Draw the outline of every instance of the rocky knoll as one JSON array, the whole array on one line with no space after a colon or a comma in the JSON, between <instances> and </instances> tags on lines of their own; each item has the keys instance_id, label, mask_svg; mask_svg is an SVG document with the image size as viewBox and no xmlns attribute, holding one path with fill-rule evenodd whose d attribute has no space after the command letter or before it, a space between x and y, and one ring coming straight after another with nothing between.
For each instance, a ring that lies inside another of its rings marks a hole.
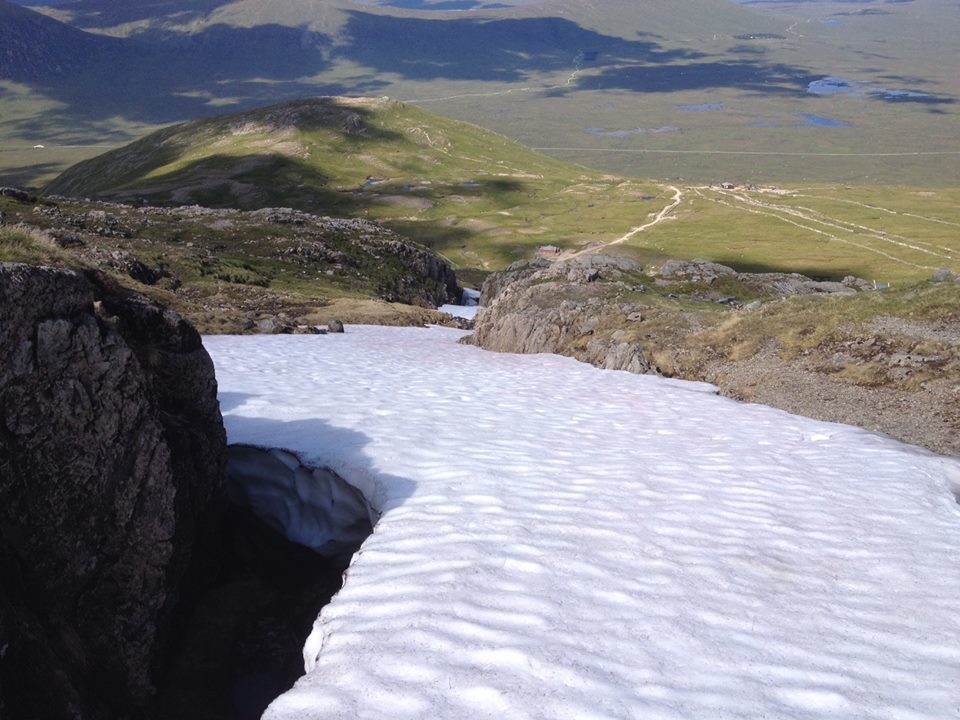
<instances>
[{"instance_id":1,"label":"rocky knoll","mask_svg":"<svg viewBox=\"0 0 960 720\"><path fill-rule=\"evenodd\" d=\"M213 366L195 330L175 314L140 296L70 270L0 263L0 717L9 718L103 718L144 716L139 709L151 698L181 601L202 571L206 551L198 538L212 526L210 517L225 471L225 437L217 400Z\"/></svg>"},{"instance_id":2,"label":"rocky knoll","mask_svg":"<svg viewBox=\"0 0 960 720\"><path fill-rule=\"evenodd\" d=\"M541 259L513 264L506 271L488 276L481 291L482 312L478 315L471 341L484 348L497 351L533 353L546 352L570 355L603 368L628 370L643 373L654 368L640 345L621 341L621 335L597 332L606 307L609 285L598 280L614 280L625 288L630 286L620 282L626 273L638 274L642 269L639 265L623 258L603 256L583 256L567 263L551 263Z\"/></svg>"},{"instance_id":3,"label":"rocky knoll","mask_svg":"<svg viewBox=\"0 0 960 720\"><path fill-rule=\"evenodd\" d=\"M858 425L945 453L960 453L960 285L941 273L930 283L901 291L875 292L862 280L846 277L843 282L816 281L801 275L777 273L739 273L732 268L705 261L669 261L653 274L625 258L594 255L553 263L542 260L517 263L485 280L474 332L466 341L494 351L564 354L603 368L713 382L724 394L823 419Z\"/></svg>"},{"instance_id":4,"label":"rocky knoll","mask_svg":"<svg viewBox=\"0 0 960 720\"><path fill-rule=\"evenodd\" d=\"M175 309L206 334L256 332L261 320L292 326L328 323L330 305L340 303L333 315L348 322L371 321L362 317L362 306L380 307L385 315L406 313L409 323L442 322L442 316L431 311L440 305L459 302L461 293L452 267L433 251L372 221L358 218L333 218L285 208L267 208L250 212L194 206L168 208L31 197L24 195L0 195L0 210L6 214L7 231L31 235L36 243L53 247L55 254L50 263L99 270ZM0 259L36 261L34 257L17 254L0 240ZM343 307L349 299L353 307Z\"/></svg>"}]
</instances>

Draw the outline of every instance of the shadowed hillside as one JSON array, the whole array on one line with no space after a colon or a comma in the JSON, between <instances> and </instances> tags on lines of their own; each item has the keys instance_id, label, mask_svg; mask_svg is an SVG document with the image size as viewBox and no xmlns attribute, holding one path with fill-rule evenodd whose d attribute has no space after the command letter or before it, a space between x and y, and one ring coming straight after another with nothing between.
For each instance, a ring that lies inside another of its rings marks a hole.
<instances>
[{"instance_id":1,"label":"shadowed hillside","mask_svg":"<svg viewBox=\"0 0 960 720\"><path fill-rule=\"evenodd\" d=\"M11 3L6 0L0 1L0 78L24 82L33 82L45 79L67 80L90 63L109 59L122 46L121 42L83 32L67 25L30 10Z\"/></svg>"},{"instance_id":2,"label":"shadowed hillside","mask_svg":"<svg viewBox=\"0 0 960 720\"><path fill-rule=\"evenodd\" d=\"M546 243L568 244L590 238L620 234L635 218L659 207L660 188L648 184L596 173L533 152L504 137L472 125L451 121L408 104L385 99L316 98L173 126L68 169L47 188L48 193L162 205L191 205L252 209L275 206L291 207L316 213L377 218L406 235L441 252L462 267L502 266Z\"/></svg>"},{"instance_id":3,"label":"shadowed hillside","mask_svg":"<svg viewBox=\"0 0 960 720\"><path fill-rule=\"evenodd\" d=\"M932 0L897 3L882 2L785 4L737 5L729 0L637 1L546 0L542 2L453 5L444 2L313 0L266 3L259 0L157 0L137 4L82 0L42 10L63 23L32 48L37 62L20 61L33 77L0 69L4 116L0 134L0 181L37 184L68 164L131 140L160 125L314 95L386 95L492 129L553 156L621 174L672 180L953 184L958 181L956 125L960 48L951 29L960 19L957 6ZM84 29L90 33L58 43L56 33ZM110 40L110 53L84 51L86 45ZM66 45L81 51L60 59ZM46 146L43 153L29 152L36 143Z\"/></svg>"}]
</instances>

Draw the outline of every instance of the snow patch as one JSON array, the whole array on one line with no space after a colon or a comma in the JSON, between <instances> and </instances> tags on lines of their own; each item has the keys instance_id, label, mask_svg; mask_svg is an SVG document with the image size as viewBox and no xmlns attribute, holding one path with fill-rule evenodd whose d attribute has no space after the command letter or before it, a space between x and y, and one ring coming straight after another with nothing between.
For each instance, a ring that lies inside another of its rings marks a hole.
<instances>
[{"instance_id":1,"label":"snow patch","mask_svg":"<svg viewBox=\"0 0 960 720\"><path fill-rule=\"evenodd\" d=\"M310 672L266 710L266 720L385 718L655 718L669 720L842 717L846 720L904 717L933 720L956 716L960 651L958 506L953 500L960 463L874 434L687 389L687 384L592 367L565 357L491 353L455 342L465 334L457 330L354 327L334 344L322 336L212 337L204 341L215 362L230 441L288 447L306 462L328 466L363 492L382 517L353 560L342 591L322 610L304 653Z\"/></svg>"},{"instance_id":2,"label":"snow patch","mask_svg":"<svg viewBox=\"0 0 960 720\"><path fill-rule=\"evenodd\" d=\"M438 307L439 310L455 317L459 317L472 320L476 317L479 307L475 305L471 306L463 305L452 305L448 304Z\"/></svg>"},{"instance_id":3,"label":"snow patch","mask_svg":"<svg viewBox=\"0 0 960 720\"><path fill-rule=\"evenodd\" d=\"M480 292L481 291L469 288L463 288L462 303L459 305L453 305L449 304L441 306L439 310L454 316L464 318L470 320L474 319L479 308Z\"/></svg>"}]
</instances>

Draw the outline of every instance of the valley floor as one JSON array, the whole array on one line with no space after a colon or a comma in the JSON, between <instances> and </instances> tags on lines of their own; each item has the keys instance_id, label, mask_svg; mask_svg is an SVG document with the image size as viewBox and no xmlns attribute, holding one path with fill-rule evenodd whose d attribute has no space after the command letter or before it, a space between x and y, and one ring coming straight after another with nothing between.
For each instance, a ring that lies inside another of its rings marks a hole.
<instances>
[{"instance_id":1,"label":"valley floor","mask_svg":"<svg viewBox=\"0 0 960 720\"><path fill-rule=\"evenodd\" d=\"M711 386L594 368L559 356L496 354L456 343L464 333L446 329L350 327L343 336L209 337L205 341L216 365L229 441L291 449L305 461L328 466L363 492L381 518L347 572L344 588L322 612L304 649L308 674L268 709L265 718L782 718L946 718L957 714L960 620L956 613L960 462L851 427L825 423L719 397Z\"/></svg>"}]
</instances>

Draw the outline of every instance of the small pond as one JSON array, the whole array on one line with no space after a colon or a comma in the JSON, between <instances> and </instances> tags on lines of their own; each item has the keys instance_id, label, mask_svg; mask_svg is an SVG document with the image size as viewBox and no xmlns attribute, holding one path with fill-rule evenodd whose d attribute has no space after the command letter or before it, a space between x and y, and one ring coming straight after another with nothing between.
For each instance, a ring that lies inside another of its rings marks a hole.
<instances>
[{"instance_id":1,"label":"small pond","mask_svg":"<svg viewBox=\"0 0 960 720\"><path fill-rule=\"evenodd\" d=\"M725 110L728 107L723 103L704 103L698 104L675 105L674 108L678 110L692 112L713 112Z\"/></svg>"},{"instance_id":2,"label":"small pond","mask_svg":"<svg viewBox=\"0 0 960 720\"><path fill-rule=\"evenodd\" d=\"M913 90L893 89L884 88L864 81L854 81L835 76L829 76L810 82L807 87L807 93L820 96L847 95L861 97L872 97L890 100L928 98L929 94Z\"/></svg>"},{"instance_id":3,"label":"small pond","mask_svg":"<svg viewBox=\"0 0 960 720\"><path fill-rule=\"evenodd\" d=\"M584 132L594 135L607 137L624 138L635 135L654 134L679 132L681 128L670 126L665 126L656 128L642 128L615 130L608 130L603 128L593 127L584 128Z\"/></svg>"}]
</instances>

